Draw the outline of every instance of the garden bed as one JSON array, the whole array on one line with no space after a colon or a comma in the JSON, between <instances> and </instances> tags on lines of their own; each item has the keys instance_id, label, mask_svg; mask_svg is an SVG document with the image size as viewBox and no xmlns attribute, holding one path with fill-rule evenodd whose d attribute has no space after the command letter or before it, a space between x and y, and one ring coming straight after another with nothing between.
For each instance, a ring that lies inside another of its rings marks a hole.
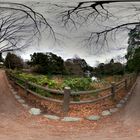
<instances>
[{"instance_id":1,"label":"garden bed","mask_svg":"<svg viewBox=\"0 0 140 140\"><path fill-rule=\"evenodd\" d=\"M124 97L126 93L126 90L121 90L117 95L115 101L109 98L106 99L98 102L97 103L89 104L71 104L67 116L78 117L84 117L92 115L96 115L99 114L104 110L115 107L116 103ZM52 114L55 115L62 116L64 115L62 109L62 105L61 103L57 103L46 100L41 99L34 95L30 93L28 94L29 95L25 94L25 90L20 87L17 85L15 85L13 81L10 81L10 82L21 97L26 100L28 104L34 107L38 107L42 109L44 113ZM105 92L104 94L106 94Z\"/></svg>"},{"instance_id":2,"label":"garden bed","mask_svg":"<svg viewBox=\"0 0 140 140\"><path fill-rule=\"evenodd\" d=\"M59 116L63 116L64 114L63 110L62 109L64 95L62 94L55 94L46 92L42 92L42 90L36 88L32 88L32 92L28 92L31 90L26 90L17 85L16 83L20 83L24 87L25 86L25 82L20 81L20 78L24 79L24 81L26 80L30 80L30 81L35 83L39 82L44 84L47 80L47 82L52 80L50 79L48 79L48 77L36 75L35 76L30 74L31 75L20 73L14 73L14 75L19 77L16 82L12 80L10 80L10 82L17 91L20 96L26 100L28 104L34 107L38 107L42 109L44 113L54 114ZM124 80L121 82L123 84L123 88L118 91L115 95L115 99L112 99L112 96L94 103L88 103L80 104L79 105L80 101L93 100L99 98L101 98L110 94L111 92L111 88L107 88L107 90L99 91L101 92L97 93L95 92L90 94L72 95L71 96L70 100L73 101L73 100L76 101L76 102L69 105L69 111L67 114L67 116L79 117L85 117L87 116L100 114L103 110L106 110L115 107L116 104L126 95L127 91L124 87ZM102 81L98 82L91 82L89 83L91 87L94 87L92 90L100 87L103 88L110 85L111 84L109 84L114 77L109 77L107 82L103 82L105 83L104 85ZM50 95L50 97L49 98L53 100L56 99L60 101L62 102L54 102L50 100L44 99L46 98L42 96L46 96ZM76 86L76 88L81 86L82 88L82 85L73 85L71 88L75 87ZM85 80L82 84L87 82L89 80L82 79L83 80ZM49 84L49 85L57 87L55 84ZM59 81L64 81L64 79L59 79ZM119 81L121 79L119 78L115 81ZM43 79L38 79L41 77ZM70 85L72 84L70 80ZM75 82L76 81L77 79L73 81ZM91 84L95 84L93 85L91 86ZM80 78L80 83L81 81L81 79ZM121 84L119 85L122 86ZM40 91L41 91L41 92L37 92ZM34 93L35 91L35 95Z\"/></svg>"},{"instance_id":3,"label":"garden bed","mask_svg":"<svg viewBox=\"0 0 140 140\"><path fill-rule=\"evenodd\" d=\"M11 71L12 75L19 78L17 81L19 84L25 86L25 82L22 81L26 81L31 82L46 88L44 87L48 88L63 91L64 89L64 87L70 87L72 92L92 90L101 89L110 86L111 80L118 81L120 80L120 76L108 77L98 81L91 81L91 79L89 78L81 77L59 76L52 76L40 75L36 75L25 73L15 71ZM71 95L71 96L70 100L80 102L78 101L93 100L99 98L97 97L102 97L110 92L110 91L103 92L97 93L86 94L82 95ZM28 88L33 91L40 95L45 97L49 97L54 99L63 100L63 94L47 92L47 91L30 85ZM122 80L122 77L121 78ZM20 80L21 79L23 80Z\"/></svg>"}]
</instances>

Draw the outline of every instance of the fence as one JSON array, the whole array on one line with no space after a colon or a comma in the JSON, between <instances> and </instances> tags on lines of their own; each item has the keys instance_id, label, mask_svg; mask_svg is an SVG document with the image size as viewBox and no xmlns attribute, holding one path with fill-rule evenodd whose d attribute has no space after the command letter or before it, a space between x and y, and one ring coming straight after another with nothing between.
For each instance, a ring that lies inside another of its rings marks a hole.
<instances>
[{"instance_id":1,"label":"fence","mask_svg":"<svg viewBox=\"0 0 140 140\"><path fill-rule=\"evenodd\" d=\"M112 81L111 85L105 88L101 89L87 91L83 91L73 92L70 87L65 87L64 90L57 90L48 88L38 85L34 83L32 83L26 80L21 79L7 72L7 74L8 78L12 80L16 84L23 88L25 90L25 94L29 95L28 94L30 93L42 99L44 99L53 102L60 103L62 106L62 110L65 114L66 113L70 110L69 109L70 104L82 104L95 103L102 100L110 97L114 100L116 96L117 93L122 89L128 90L128 87L134 83L136 79L136 75L132 74L131 75L127 75L125 79L117 83L113 82ZM96 99L92 100L80 101L71 101L70 98L72 96L79 95L77 96L83 95L94 94L92 93L100 94L102 92L106 92L104 91L108 91L108 94L102 97L100 97ZM33 88L37 88L44 91L49 92L52 94L62 95L63 96L63 100L54 99L49 97L45 97L40 95L32 90Z\"/></svg>"}]
</instances>

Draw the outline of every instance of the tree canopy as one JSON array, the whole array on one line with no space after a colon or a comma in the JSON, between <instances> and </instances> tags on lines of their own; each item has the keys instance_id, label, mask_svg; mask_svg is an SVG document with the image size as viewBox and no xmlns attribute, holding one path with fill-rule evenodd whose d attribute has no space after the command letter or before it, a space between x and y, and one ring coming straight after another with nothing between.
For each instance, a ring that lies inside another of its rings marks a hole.
<instances>
[{"instance_id":1,"label":"tree canopy","mask_svg":"<svg viewBox=\"0 0 140 140\"><path fill-rule=\"evenodd\" d=\"M117 1L96 1L90 0L92 1L80 1L76 3L66 4L60 5L56 2L57 3L52 5L56 7L61 11L59 13L56 9L51 9L55 12L56 10L58 18L56 20L60 19L62 24L69 30L78 29L82 30L83 35L87 46L91 46L94 47L99 45L104 49L104 45L108 45L108 41L110 38L114 38L115 34L119 31L132 31L134 27L140 25L139 17L140 15L140 8L139 10L138 0L132 1L137 3L133 3L129 0ZM36 12L33 8L23 4L18 3L4 2L0 2L1 6L0 7L0 53L10 51L19 50L28 46L35 40L39 40L41 36L41 32L48 28L49 31L48 33L55 35L54 31L51 24L49 24L42 14ZM83 30L88 29L86 33ZM129 10L128 15L126 12ZM131 50L129 46L129 52ZM98 49L101 50L100 46ZM59 23L61 22L56 22Z\"/></svg>"},{"instance_id":2,"label":"tree canopy","mask_svg":"<svg viewBox=\"0 0 140 140\"><path fill-rule=\"evenodd\" d=\"M39 40L41 36L41 32L46 29L50 29L49 30L48 32L54 34L52 27L49 24L42 14L39 13L35 11L30 7L26 5L18 3L6 2L0 2L0 53L11 51L20 50L24 48L29 46L35 39L36 37L36 40Z\"/></svg>"},{"instance_id":3,"label":"tree canopy","mask_svg":"<svg viewBox=\"0 0 140 140\"><path fill-rule=\"evenodd\" d=\"M9 52L6 57L4 63L4 64L6 68L15 69L15 68L19 69L23 68L23 60L20 58L22 57L20 57L15 54Z\"/></svg>"},{"instance_id":4,"label":"tree canopy","mask_svg":"<svg viewBox=\"0 0 140 140\"><path fill-rule=\"evenodd\" d=\"M101 77L101 76L112 75L120 75L124 74L124 68L125 66L119 62L114 62L114 61L112 58L111 61L109 63L103 64L105 63L100 63L94 70L95 75Z\"/></svg>"},{"instance_id":5,"label":"tree canopy","mask_svg":"<svg viewBox=\"0 0 140 140\"><path fill-rule=\"evenodd\" d=\"M81 57L76 56L75 58L67 59L65 62L65 68L68 74L81 75L85 75L85 74L88 70L91 74L93 70L94 69L90 66L89 66L85 60L80 58Z\"/></svg>"},{"instance_id":6,"label":"tree canopy","mask_svg":"<svg viewBox=\"0 0 140 140\"><path fill-rule=\"evenodd\" d=\"M39 73L48 74L46 73L51 74L60 74L64 73L65 68L64 67L64 62L62 58L52 53L33 53L35 54L31 55L31 61L27 64L29 64L34 67L34 71Z\"/></svg>"},{"instance_id":7,"label":"tree canopy","mask_svg":"<svg viewBox=\"0 0 140 140\"><path fill-rule=\"evenodd\" d=\"M76 32L80 31L79 30L83 32L82 36L79 32L80 35L79 35L82 39L86 46L89 46L100 50L105 48L105 46L108 47L109 45L108 41L112 40L116 40L116 34L124 32L128 32L132 29L133 29L135 25L139 25L140 23L139 19L140 13L139 4L140 4L138 0L130 1L131 0L110 1L97 1L92 0L90 1L82 1L74 2L70 4L69 3L63 4L54 4L54 6L61 10L58 14L58 17L66 29L72 31L70 30L76 29Z\"/></svg>"},{"instance_id":8,"label":"tree canopy","mask_svg":"<svg viewBox=\"0 0 140 140\"><path fill-rule=\"evenodd\" d=\"M137 25L135 28L130 31L129 35L129 39L128 43L129 45L127 50L127 54L126 57L128 61L127 64L127 70L131 72L133 71L140 72L140 25Z\"/></svg>"}]
</instances>

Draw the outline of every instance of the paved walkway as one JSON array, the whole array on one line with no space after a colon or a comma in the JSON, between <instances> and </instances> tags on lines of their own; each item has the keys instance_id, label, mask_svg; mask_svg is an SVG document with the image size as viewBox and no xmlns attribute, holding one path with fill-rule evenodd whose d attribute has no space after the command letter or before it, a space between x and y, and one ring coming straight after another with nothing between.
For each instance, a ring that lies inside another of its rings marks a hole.
<instances>
[{"instance_id":1,"label":"paved walkway","mask_svg":"<svg viewBox=\"0 0 140 140\"><path fill-rule=\"evenodd\" d=\"M39 116L32 116L16 101L9 88L5 73L3 70L0 70L0 140L56 140L63 140L61 139L68 140L113 140L139 140L140 138L140 77L138 78L137 83L138 83L134 91L134 93L131 99L125 107L118 112L112 116L106 119L104 119L98 122L96 128L91 127L94 122L92 122L70 123L54 121L50 121L45 118L43 118Z\"/></svg>"}]
</instances>

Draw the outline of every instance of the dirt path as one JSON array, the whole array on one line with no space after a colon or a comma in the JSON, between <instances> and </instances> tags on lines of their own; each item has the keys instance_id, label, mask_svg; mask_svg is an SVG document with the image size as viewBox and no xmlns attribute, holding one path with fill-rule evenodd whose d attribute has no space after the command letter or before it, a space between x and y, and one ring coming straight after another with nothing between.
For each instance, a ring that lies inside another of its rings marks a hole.
<instances>
[{"instance_id":1,"label":"dirt path","mask_svg":"<svg viewBox=\"0 0 140 140\"><path fill-rule=\"evenodd\" d=\"M99 138L97 139L102 139L103 137L110 140L113 138L113 140L139 140L140 138L140 76L137 80L137 84L134 90L131 98L128 102L126 106L120 110L121 111L112 116L111 121L108 122L103 128L98 131Z\"/></svg>"},{"instance_id":2,"label":"dirt path","mask_svg":"<svg viewBox=\"0 0 140 140\"><path fill-rule=\"evenodd\" d=\"M96 124L97 123L87 121L76 123L64 123L56 121L50 121L40 116L32 116L16 101L11 93L10 89L8 88L8 84L4 71L0 70L0 140L56 140L63 140L61 139L68 140L111 140L139 140L140 138L140 77L137 82L138 83L134 91L134 93L131 99L126 106L113 116L103 119Z\"/></svg>"},{"instance_id":3,"label":"dirt path","mask_svg":"<svg viewBox=\"0 0 140 140\"><path fill-rule=\"evenodd\" d=\"M8 83L4 71L0 70L0 140L40 140L44 137L49 137L49 139L52 137L47 134L49 126L47 124L45 128L43 124L42 126L44 127L42 129L40 121L41 118L39 117L32 117L15 99L10 90L8 86Z\"/></svg>"}]
</instances>

